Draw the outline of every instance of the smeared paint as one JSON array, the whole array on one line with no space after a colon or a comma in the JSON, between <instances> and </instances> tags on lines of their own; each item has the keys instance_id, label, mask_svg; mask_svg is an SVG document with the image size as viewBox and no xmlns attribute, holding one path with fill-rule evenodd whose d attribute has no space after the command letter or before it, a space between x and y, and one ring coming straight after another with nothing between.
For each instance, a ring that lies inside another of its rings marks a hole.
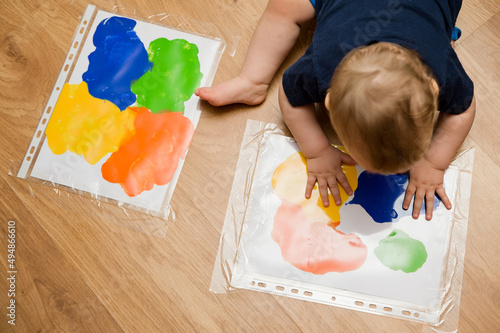
<instances>
[{"instance_id":1,"label":"smeared paint","mask_svg":"<svg viewBox=\"0 0 500 333\"><path fill-rule=\"evenodd\" d=\"M101 170L104 179L113 183L119 183L127 194L132 197L138 195L144 191L151 190L154 185L164 185L170 182L178 165L180 158L184 158L194 133L194 127L190 120L178 112L174 112L157 115L152 113L146 108L132 108L137 114L135 121L135 135L121 146L102 166Z\"/></svg>"},{"instance_id":2,"label":"smeared paint","mask_svg":"<svg viewBox=\"0 0 500 333\"><path fill-rule=\"evenodd\" d=\"M136 100L136 96L132 92L130 87L132 82L138 79L151 68L152 64L148 61L148 54L143 44L133 30L137 21L121 17L110 17L99 24L93 37L93 42L96 50L89 55L89 66L87 71L82 76L83 81L87 82L90 94L94 97L109 100L118 106L120 110L124 110L128 106L132 105Z\"/></svg>"},{"instance_id":3,"label":"smeared paint","mask_svg":"<svg viewBox=\"0 0 500 333\"><path fill-rule=\"evenodd\" d=\"M307 179L306 158L299 152L293 154L277 167L272 178L273 191L283 200L274 218L274 223L271 236L279 245L284 260L302 270L316 274L324 274L328 272L343 272L357 269L366 261L367 252L366 247L358 236L353 234L347 235L335 229L340 223L339 207L333 204L328 207L323 207L318 188L314 189L310 199L306 199L304 195ZM357 186L357 172L355 166L344 165L342 168L354 190ZM344 190L340 189L342 202L346 201L348 197ZM333 203L333 198L330 193L329 200Z\"/></svg>"},{"instance_id":4,"label":"smeared paint","mask_svg":"<svg viewBox=\"0 0 500 333\"><path fill-rule=\"evenodd\" d=\"M141 106L149 108L153 113L157 113L175 111L184 111L184 103L191 98L195 90L199 85L203 75L200 71L200 63L198 57L198 47L194 44L188 42L182 39L169 40L165 38L160 38L151 42L148 48L149 60L154 63L152 70L146 73L136 82L132 86L132 90L137 96L137 103Z\"/></svg>"},{"instance_id":5,"label":"smeared paint","mask_svg":"<svg viewBox=\"0 0 500 333\"><path fill-rule=\"evenodd\" d=\"M380 241L378 247L373 251L382 264L395 271L400 270L406 273L415 272L423 266L428 256L424 244L417 240L412 238L402 230L396 229L385 238Z\"/></svg>"},{"instance_id":6,"label":"smeared paint","mask_svg":"<svg viewBox=\"0 0 500 333\"><path fill-rule=\"evenodd\" d=\"M121 112L116 105L108 101L95 98L90 95L86 83L82 82L78 86L65 83L46 129L46 136L49 147L54 154L59 155L69 151L83 156L87 162L93 165L109 153L117 151L120 145L126 140L133 135L135 114L129 110Z\"/></svg>"},{"instance_id":7,"label":"smeared paint","mask_svg":"<svg viewBox=\"0 0 500 333\"><path fill-rule=\"evenodd\" d=\"M408 180L408 174L390 175L384 175L372 173L364 170L359 176L358 180L359 184L354 193L354 198L346 204L357 204L361 205L374 221L379 223L395 221L399 216L395 206L396 201L405 191Z\"/></svg>"},{"instance_id":8,"label":"smeared paint","mask_svg":"<svg viewBox=\"0 0 500 333\"><path fill-rule=\"evenodd\" d=\"M374 221L379 223L392 222L397 222L402 216L412 216L412 209L404 210L402 207L403 198L408 182L408 174L384 175L372 173L364 171L358 176L358 186L354 193L354 198L346 204L357 204L363 207L366 212L371 216ZM434 202L434 211L440 205L440 199L436 196ZM425 203L421 209L420 213L425 213ZM399 198L400 204L396 205Z\"/></svg>"},{"instance_id":9,"label":"smeared paint","mask_svg":"<svg viewBox=\"0 0 500 333\"><path fill-rule=\"evenodd\" d=\"M297 152L288 157L284 162L277 167L273 175L272 182L274 191L280 198L284 199L293 204L302 206L307 217L316 222L336 222L340 221L340 216L339 211L341 206L337 206L334 204L324 207L317 187L315 187L311 195L310 199L306 199L304 194L307 181L307 173L306 160L304 156L301 152ZM357 188L358 184L356 167L353 165L342 165L342 169L348 180L353 190ZM339 184L340 196L343 204L349 197ZM333 196L329 193L329 202L334 203Z\"/></svg>"},{"instance_id":10,"label":"smeared paint","mask_svg":"<svg viewBox=\"0 0 500 333\"><path fill-rule=\"evenodd\" d=\"M367 256L367 248L358 236L354 234L347 235L337 230L332 223L313 222L305 216L303 207L283 201L275 216L273 229L271 235L280 247L283 259L299 269L321 275L330 272L343 272L355 270L362 266Z\"/></svg>"}]
</instances>

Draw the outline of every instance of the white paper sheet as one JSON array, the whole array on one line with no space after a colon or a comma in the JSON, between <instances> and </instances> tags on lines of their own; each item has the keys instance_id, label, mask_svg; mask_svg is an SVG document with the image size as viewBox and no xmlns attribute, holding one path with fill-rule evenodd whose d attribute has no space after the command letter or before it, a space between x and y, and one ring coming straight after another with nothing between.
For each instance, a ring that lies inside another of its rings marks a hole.
<instances>
[{"instance_id":1,"label":"white paper sheet","mask_svg":"<svg viewBox=\"0 0 500 333\"><path fill-rule=\"evenodd\" d=\"M184 161L180 160L176 171L170 182L163 186L155 185L151 191L146 191L135 197L127 196L119 184L112 184L103 179L101 173L101 167L110 155L103 158L95 165L87 164L82 156L77 155L68 151L61 155L54 155L48 146L45 138L31 172L31 176L43 180L49 181L69 188L86 192L97 198L101 197L114 200L153 212L159 212L163 206L169 203L178 179ZM224 48L224 42L219 39L206 37L136 20L137 23L134 30L147 49L150 42L158 38L177 39L184 39L191 43L196 44L199 50L200 71L203 75L200 86L210 86L222 52ZM81 51L70 76L67 82L71 84L78 84L82 82L82 74L87 71L89 64L88 56L95 50L92 39L97 27L101 21L113 16L120 16L99 9L96 14L87 38L81 47ZM194 95L185 104L184 116L190 119L195 128L200 117L199 98Z\"/></svg>"},{"instance_id":2,"label":"white paper sheet","mask_svg":"<svg viewBox=\"0 0 500 333\"><path fill-rule=\"evenodd\" d=\"M297 152L298 147L294 139L286 136L276 125L249 120L247 124L223 227L210 287L211 292L225 293L240 289L246 289L388 316L428 323L436 327L454 327L458 325L458 318L470 194L470 185L474 154L474 149L465 150L452 163L445 174L444 185L453 207L450 211L441 203L436 207L431 221L426 221L423 213L416 221L411 216L411 210L405 211L401 207L404 193L396 200L394 207L400 216L392 222L378 223L358 204L348 204L352 197L340 208L340 225L335 228L344 233L358 235L367 248L366 261L357 269L341 273L334 272L318 275L300 270L283 259L280 247L271 237L275 215L282 200L273 192L272 177L275 170L287 157ZM415 271L405 273L400 270L392 270L380 262L374 253L380 241L396 229L406 232L412 239L422 242L428 255L423 265ZM357 166L358 179L363 170Z\"/></svg>"},{"instance_id":3,"label":"white paper sheet","mask_svg":"<svg viewBox=\"0 0 500 333\"><path fill-rule=\"evenodd\" d=\"M448 248L448 238L451 225L452 213L441 204L436 208L432 221L426 221L424 214L416 221L410 216L403 216L398 222L376 223L360 205L343 205L340 210L341 222L337 230L344 232L358 234L368 249L368 255L364 264L357 270L342 273L332 272L322 275L305 272L284 261L279 246L271 237L274 217L282 201L273 192L271 180L274 170L290 155L299 150L298 146L283 136L270 136L265 149L259 159L254 181L252 194L253 198L247 220L245 234L240 246L240 253L244 253L235 267L235 276L240 271L243 275L255 273L306 282L316 285L336 288L390 299L428 307L435 307L439 305L439 292L444 263ZM384 238L394 229L401 229L412 237L424 243L428 256L427 260L419 270L413 273L405 273L401 271L394 271L383 265L376 257L373 251ZM458 172L452 168L447 170L445 177L445 187L450 198L454 198L455 188ZM403 195L396 204L402 205ZM358 166L358 176L364 170ZM238 286L237 282L233 281L234 286Z\"/></svg>"}]
</instances>

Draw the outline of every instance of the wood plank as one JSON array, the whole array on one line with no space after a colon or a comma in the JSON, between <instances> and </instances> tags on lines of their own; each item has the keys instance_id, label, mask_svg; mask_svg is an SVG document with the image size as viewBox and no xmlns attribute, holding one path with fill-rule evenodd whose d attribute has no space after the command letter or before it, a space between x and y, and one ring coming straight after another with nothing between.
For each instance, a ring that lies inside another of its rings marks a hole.
<instances>
[{"instance_id":1,"label":"wood plank","mask_svg":"<svg viewBox=\"0 0 500 333\"><path fill-rule=\"evenodd\" d=\"M500 310L500 304L498 300L500 293L500 277L496 257L500 247L498 240L500 232L500 225L498 221L500 190L497 186L490 185L500 183L500 166L491 156L491 152L481 144L470 139L468 145L476 149L472 184L466 249L465 254L464 274L462 285L462 295L460 305L460 312L459 331L494 332L500 327L500 317L494 314Z\"/></svg>"},{"instance_id":2,"label":"wood plank","mask_svg":"<svg viewBox=\"0 0 500 333\"><path fill-rule=\"evenodd\" d=\"M172 202L178 221L169 225L164 238L151 235L153 229L165 225L162 219L135 212L126 212L118 207L41 184L4 175L15 171L26 150L60 69L86 1L30 0L15 4L0 4L0 96L3 106L0 110L0 218L0 269L2 276L6 271L6 222L15 219L18 232L18 319L15 331L118 331L297 332L333 331L344 332L420 332L425 325L256 292L242 291L221 295L209 292L211 276L246 121L252 119L275 123L284 128L277 100L278 83L283 70L303 53L311 37L313 26L304 28L298 43L273 80L266 101L257 107L237 105L215 108L203 103L203 112ZM495 259L500 247L495 238L500 232L496 217L500 212L497 184L500 180L500 159L497 110L499 104L500 2L493 0L465 1L457 25L464 31L456 50L466 69L475 82L478 112L468 143L477 148L473 182L465 267L460 312L459 331L469 332L494 331L499 325L500 270ZM104 8L133 16L152 19L166 15L175 15L177 24L200 24L207 22L218 28L228 43L214 81L221 82L237 75L242 64L254 29L266 5L266 0L241 1L219 0L204 2L197 0L169 1L123 0L111 3L99 0L92 3ZM0 322L0 331L14 331L4 318ZM5 307L9 298L1 294L0 305ZM2 278L1 289L5 290L7 280Z\"/></svg>"},{"instance_id":3,"label":"wood plank","mask_svg":"<svg viewBox=\"0 0 500 333\"><path fill-rule=\"evenodd\" d=\"M0 176L0 215L2 219L0 223L0 248L1 258L0 262L1 276L0 282L2 293L1 302L4 313L11 299L15 301L15 326L9 324L6 315L2 316L0 326L2 332L24 332L45 330L50 331L82 332L93 331L122 332L120 326L88 285L82 275L75 268L71 259L66 258L48 235L39 222L14 193L3 176ZM8 229L9 221L15 221L15 267L8 267L7 257L8 251ZM15 283L14 294L10 298L5 291L9 290L10 282L6 279L13 276ZM6 273L13 270L17 273Z\"/></svg>"},{"instance_id":4,"label":"wood plank","mask_svg":"<svg viewBox=\"0 0 500 333\"><path fill-rule=\"evenodd\" d=\"M496 0L468 0L462 2L462 7L460 13L458 17L456 26L460 28L462 32L462 36L464 39L473 33L486 22L496 13L500 10L500 2ZM457 42L457 46L464 40L460 39Z\"/></svg>"},{"instance_id":5,"label":"wood plank","mask_svg":"<svg viewBox=\"0 0 500 333\"><path fill-rule=\"evenodd\" d=\"M490 157L498 164L500 164L500 137L497 130L500 125L500 120L497 115L498 105L500 105L500 61L500 20L500 11L467 38L456 48L458 54L466 70L469 74L475 85L475 93L477 101L477 115L472 129L469 136L480 145L484 150L489 152Z\"/></svg>"}]
</instances>

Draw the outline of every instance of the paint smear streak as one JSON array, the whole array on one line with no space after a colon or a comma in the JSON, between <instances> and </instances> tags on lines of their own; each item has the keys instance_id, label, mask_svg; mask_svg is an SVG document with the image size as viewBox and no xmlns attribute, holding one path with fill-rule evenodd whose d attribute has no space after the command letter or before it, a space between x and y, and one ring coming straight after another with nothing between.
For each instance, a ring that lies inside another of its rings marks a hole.
<instances>
[{"instance_id":1,"label":"paint smear streak","mask_svg":"<svg viewBox=\"0 0 500 333\"><path fill-rule=\"evenodd\" d=\"M101 169L103 178L112 183L119 183L127 194L132 197L138 195L144 191L151 190L154 185L164 185L170 182L178 165L180 158L184 159L187 150L194 134L194 127L190 120L177 111L158 115L152 113L146 108L130 108L137 112L135 123L135 135L121 146L103 165Z\"/></svg>"},{"instance_id":2,"label":"paint smear streak","mask_svg":"<svg viewBox=\"0 0 500 333\"><path fill-rule=\"evenodd\" d=\"M183 39L169 40L165 38L160 38L151 42L148 48L149 60L154 63L152 70L144 74L138 81L134 83L131 89L137 96L137 103L141 106L147 107L154 113L177 111L184 112L184 103L191 98L196 88L198 88L203 75L200 71L200 63L198 57L198 47L194 44L190 43Z\"/></svg>"},{"instance_id":3,"label":"paint smear streak","mask_svg":"<svg viewBox=\"0 0 500 333\"><path fill-rule=\"evenodd\" d=\"M377 258L387 267L395 271L400 270L406 273L416 272L426 261L428 255L425 247L423 243L417 240L412 238L402 230L396 229L385 238L380 241L378 246L374 251Z\"/></svg>"},{"instance_id":4,"label":"paint smear streak","mask_svg":"<svg viewBox=\"0 0 500 333\"><path fill-rule=\"evenodd\" d=\"M87 71L82 76L83 81L87 82L91 95L97 98L109 100L115 104L122 110L131 105L136 101L136 96L132 92L130 87L132 82L138 79L146 72L151 69L152 65L148 59L148 54L143 44L134 30L137 21L121 17L110 17L99 24L93 37L93 42L96 48L89 56L89 66Z\"/></svg>"},{"instance_id":5,"label":"paint smear streak","mask_svg":"<svg viewBox=\"0 0 500 333\"><path fill-rule=\"evenodd\" d=\"M121 112L117 106L110 102L92 97L89 93L86 82L82 82L78 86L65 83L46 129L47 140L49 147L54 154L59 155L69 151L83 156L87 162L93 165L111 152L115 152L123 142L133 135L134 127L135 113L128 110Z\"/></svg>"},{"instance_id":6,"label":"paint smear streak","mask_svg":"<svg viewBox=\"0 0 500 333\"><path fill-rule=\"evenodd\" d=\"M335 229L340 223L340 207L333 204L328 207L323 206L318 190L315 188L310 199L305 199L304 194L307 178L306 158L299 152L290 156L281 164L275 170L272 181L274 192L282 199L282 204L275 215L273 229L271 235L280 247L283 259L299 269L316 274L324 274L328 272L343 272L357 269L365 262L367 255L367 249L359 237L353 234L347 235ZM354 190L357 185L357 174L355 166L342 166L343 170ZM346 202L348 195L340 188L342 201ZM330 193L330 202L334 201Z\"/></svg>"}]
</instances>

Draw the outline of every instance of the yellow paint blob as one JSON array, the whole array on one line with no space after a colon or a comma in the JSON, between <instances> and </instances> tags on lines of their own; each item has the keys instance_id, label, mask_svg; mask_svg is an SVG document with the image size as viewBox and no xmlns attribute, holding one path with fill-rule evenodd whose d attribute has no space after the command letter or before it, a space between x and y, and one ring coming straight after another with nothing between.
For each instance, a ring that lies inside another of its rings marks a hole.
<instances>
[{"instance_id":1,"label":"yellow paint blob","mask_svg":"<svg viewBox=\"0 0 500 333\"><path fill-rule=\"evenodd\" d=\"M317 222L322 222L337 225L340 220L340 216L339 211L341 206L336 206L332 195L329 194L330 207L324 207L316 184L313 190L310 199L305 199L305 191L308 177L306 163L306 159L300 151L293 154L277 167L273 175L272 184L275 193L281 198L292 204L302 206L305 216L312 221ZM342 169L348 180L353 192L357 187L357 173L355 165L342 165ZM342 204L348 199L348 195L338 183Z\"/></svg>"},{"instance_id":2,"label":"yellow paint blob","mask_svg":"<svg viewBox=\"0 0 500 333\"><path fill-rule=\"evenodd\" d=\"M108 101L95 98L89 94L86 81L76 85L65 84L46 129L46 134L49 147L54 154L59 155L69 151L83 156L88 163L95 164L109 153L117 151L121 144L134 134L134 121L137 114L129 109L122 111L114 104Z\"/></svg>"}]
</instances>

